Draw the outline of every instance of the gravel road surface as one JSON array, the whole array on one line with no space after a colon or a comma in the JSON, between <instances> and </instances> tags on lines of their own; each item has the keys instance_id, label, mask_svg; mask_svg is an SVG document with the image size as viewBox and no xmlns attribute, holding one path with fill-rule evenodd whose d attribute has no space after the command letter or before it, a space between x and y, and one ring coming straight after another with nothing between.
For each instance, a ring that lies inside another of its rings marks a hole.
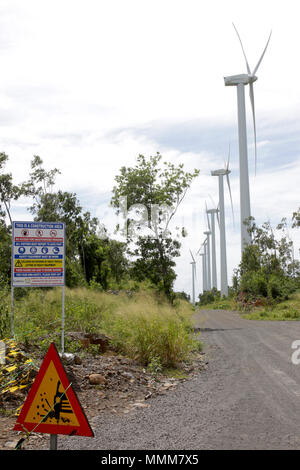
<instances>
[{"instance_id":1,"label":"gravel road surface","mask_svg":"<svg viewBox=\"0 0 300 470\"><path fill-rule=\"evenodd\" d=\"M277 322L253 321L242 319L237 313L224 311L207 311L199 311L195 316L195 327L199 329L199 339L204 342L209 364L207 369L191 380L180 384L173 390L164 395L146 401L151 407L138 409L124 416L99 416L91 422L95 434L94 438L75 437L69 438L58 438L58 449L147 450L257 449L300 449L300 365L293 365L291 358L293 353L292 342L300 339L300 322Z\"/></svg>"}]
</instances>

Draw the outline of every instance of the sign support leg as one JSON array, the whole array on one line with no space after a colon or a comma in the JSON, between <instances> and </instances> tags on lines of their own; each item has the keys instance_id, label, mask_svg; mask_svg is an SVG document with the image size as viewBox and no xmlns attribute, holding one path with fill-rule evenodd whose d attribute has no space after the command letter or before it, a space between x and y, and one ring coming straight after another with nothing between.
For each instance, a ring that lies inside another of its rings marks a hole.
<instances>
[{"instance_id":1,"label":"sign support leg","mask_svg":"<svg viewBox=\"0 0 300 470\"><path fill-rule=\"evenodd\" d=\"M50 434L50 450L57 450L57 434Z\"/></svg>"},{"instance_id":2,"label":"sign support leg","mask_svg":"<svg viewBox=\"0 0 300 470\"><path fill-rule=\"evenodd\" d=\"M14 336L14 288L12 284L11 285L11 338L15 337Z\"/></svg>"},{"instance_id":3,"label":"sign support leg","mask_svg":"<svg viewBox=\"0 0 300 470\"><path fill-rule=\"evenodd\" d=\"M64 332L65 314L65 288L63 285L62 290L62 329L61 344L62 354L64 354Z\"/></svg>"}]
</instances>

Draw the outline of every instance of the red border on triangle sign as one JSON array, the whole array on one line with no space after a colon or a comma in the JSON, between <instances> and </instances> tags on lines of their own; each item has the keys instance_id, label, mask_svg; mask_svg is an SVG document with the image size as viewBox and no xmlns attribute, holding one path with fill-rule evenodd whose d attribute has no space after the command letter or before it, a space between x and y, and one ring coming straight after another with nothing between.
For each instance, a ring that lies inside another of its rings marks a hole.
<instances>
[{"instance_id":1,"label":"red border on triangle sign","mask_svg":"<svg viewBox=\"0 0 300 470\"><path fill-rule=\"evenodd\" d=\"M28 393L27 397L15 424L14 430L19 431L37 432L51 434L59 434L94 437L94 434L90 426L83 410L68 378L54 343L51 343L32 386Z\"/></svg>"}]
</instances>

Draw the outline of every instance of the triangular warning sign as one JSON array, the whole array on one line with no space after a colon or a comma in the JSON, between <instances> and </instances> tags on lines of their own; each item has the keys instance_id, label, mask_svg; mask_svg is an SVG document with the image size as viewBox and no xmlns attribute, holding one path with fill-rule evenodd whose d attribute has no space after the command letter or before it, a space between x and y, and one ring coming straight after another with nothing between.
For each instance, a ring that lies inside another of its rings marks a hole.
<instances>
[{"instance_id":1,"label":"triangular warning sign","mask_svg":"<svg viewBox=\"0 0 300 470\"><path fill-rule=\"evenodd\" d=\"M15 263L15 267L22 267L23 266L21 261L18 259Z\"/></svg>"},{"instance_id":2,"label":"triangular warning sign","mask_svg":"<svg viewBox=\"0 0 300 470\"><path fill-rule=\"evenodd\" d=\"M13 430L30 431L52 434L61 434L93 437L94 435L71 384L68 379L54 343L52 343L42 363L39 371L31 388Z\"/></svg>"}]
</instances>

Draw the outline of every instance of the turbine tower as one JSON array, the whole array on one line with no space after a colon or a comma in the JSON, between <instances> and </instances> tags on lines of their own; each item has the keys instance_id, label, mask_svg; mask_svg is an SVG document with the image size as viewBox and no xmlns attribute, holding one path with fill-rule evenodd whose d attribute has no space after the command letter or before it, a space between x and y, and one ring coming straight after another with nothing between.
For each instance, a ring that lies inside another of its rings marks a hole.
<instances>
[{"instance_id":1,"label":"turbine tower","mask_svg":"<svg viewBox=\"0 0 300 470\"><path fill-rule=\"evenodd\" d=\"M206 279L205 264L205 263L204 259L205 255L204 253L200 253L200 255L202 258L202 288L203 294L206 290L206 286L205 283Z\"/></svg>"},{"instance_id":2,"label":"turbine tower","mask_svg":"<svg viewBox=\"0 0 300 470\"><path fill-rule=\"evenodd\" d=\"M199 249L196 254L198 255L199 253L202 258L202 282L203 294L207 289L207 278L206 259L206 240L207 242L206 238L203 243L201 245ZM202 246L204 249L204 253L200 253Z\"/></svg>"},{"instance_id":3,"label":"turbine tower","mask_svg":"<svg viewBox=\"0 0 300 470\"><path fill-rule=\"evenodd\" d=\"M211 232L211 250L212 272L212 287L218 288L217 287L217 271L216 254L216 250L215 229L215 214L218 218L219 209L217 208L207 209L206 207L206 211L208 219L209 228ZM209 214L211 218L211 224L209 221Z\"/></svg>"},{"instance_id":4,"label":"turbine tower","mask_svg":"<svg viewBox=\"0 0 300 470\"><path fill-rule=\"evenodd\" d=\"M211 291L211 265L210 246L210 239L211 231L209 230L204 232L207 238L206 237L206 242L204 245L205 250L206 270L206 284L207 290Z\"/></svg>"},{"instance_id":5,"label":"turbine tower","mask_svg":"<svg viewBox=\"0 0 300 470\"><path fill-rule=\"evenodd\" d=\"M235 25L233 24L242 48L243 54L246 62L247 74L243 74L226 77L224 76L225 86L237 86L238 124L239 148L240 184L240 206L241 228L241 243L242 253L244 250L245 246L251 242L251 238L244 221L248 219L251 215L249 181L248 163L247 140L246 114L245 103L245 85L249 85L250 100L251 104L253 120L254 130L255 156L255 172L256 170L257 153L256 144L256 126L255 117L254 96L253 83L258 79L255 75L267 49L271 37L272 31L270 34L267 43L259 60L255 68L251 72L245 53L241 39Z\"/></svg>"},{"instance_id":6,"label":"turbine tower","mask_svg":"<svg viewBox=\"0 0 300 470\"><path fill-rule=\"evenodd\" d=\"M196 262L194 257L190 249L190 253L193 261L190 263L192 266L192 302L194 306L195 304L195 284L196 266Z\"/></svg>"},{"instance_id":7,"label":"turbine tower","mask_svg":"<svg viewBox=\"0 0 300 470\"><path fill-rule=\"evenodd\" d=\"M229 176L230 172L229 167L229 162L230 152L228 158L227 165L225 165L225 169L221 169L210 172L212 176L218 176L219 190L219 217L220 239L220 266L221 288L221 296L227 296L228 294L227 262L226 243L225 218L224 195L224 184L223 177L226 176L231 202L232 212L233 214L233 209L231 189L230 185Z\"/></svg>"}]
</instances>

